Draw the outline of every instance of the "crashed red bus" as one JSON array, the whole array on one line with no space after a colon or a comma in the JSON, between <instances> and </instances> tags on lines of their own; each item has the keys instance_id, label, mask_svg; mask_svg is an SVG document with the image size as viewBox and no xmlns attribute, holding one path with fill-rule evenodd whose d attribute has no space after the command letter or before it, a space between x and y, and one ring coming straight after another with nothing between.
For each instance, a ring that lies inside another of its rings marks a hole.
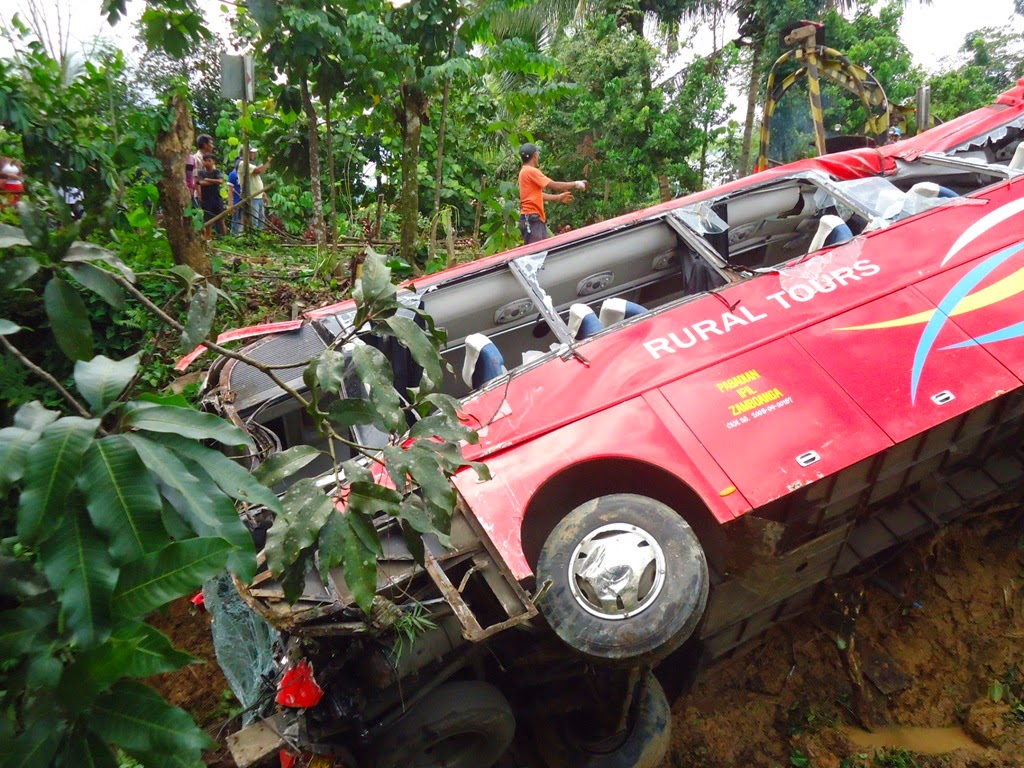
<instances>
[{"instance_id":1,"label":"crashed red bus","mask_svg":"<svg viewBox=\"0 0 1024 768\"><path fill-rule=\"evenodd\" d=\"M379 593L397 604L417 603L434 625L399 655L355 609L342 578L310 579L301 601L291 606L267 573L240 589L248 604L281 631L265 672L270 689L304 657L323 697L272 713L234 737L235 756L241 766L302 756L319 766L488 766L498 764L625 767L657 765L668 745L668 702L699 669L810 606L821 586L999 496L1016 492L1024 476L1020 452L1024 391L1024 148L1024 81L994 104L896 145L836 154L777 168L698 194L430 276L403 288L408 299L448 332L444 356L455 371L444 383L481 437L463 453L490 468L486 482L470 470L454 476L458 499L450 549L428 540L425 568L415 562L394 523L382 517ZM262 372L223 358L211 368L208 403L247 429L266 452L318 440L298 408ZM261 337L243 350L264 363L296 365L281 376L301 388L303 364L352 324L353 304L343 301L292 322L234 333ZM516 731L531 746L506 754ZM353 434L354 441L373 444L373 434Z\"/></svg>"}]
</instances>

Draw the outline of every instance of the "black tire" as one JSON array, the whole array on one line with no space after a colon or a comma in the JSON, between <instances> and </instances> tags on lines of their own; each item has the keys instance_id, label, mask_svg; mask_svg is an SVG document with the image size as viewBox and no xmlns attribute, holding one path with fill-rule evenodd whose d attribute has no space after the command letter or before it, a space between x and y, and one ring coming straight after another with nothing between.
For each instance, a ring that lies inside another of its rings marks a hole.
<instances>
[{"instance_id":1,"label":"black tire","mask_svg":"<svg viewBox=\"0 0 1024 768\"><path fill-rule=\"evenodd\" d=\"M668 701L657 679L648 672L638 689L638 697L630 716L630 728L626 739L611 749L603 749L592 744L586 744L575 734L569 720L538 719L534 724L534 734L538 750L548 768L659 768L669 748L671 740L671 713Z\"/></svg>"},{"instance_id":2,"label":"black tire","mask_svg":"<svg viewBox=\"0 0 1024 768\"><path fill-rule=\"evenodd\" d=\"M429 693L400 720L379 737L375 763L378 768L489 768L501 758L511 744L515 731L515 719L507 700L497 688L485 682L465 681L444 684Z\"/></svg>"},{"instance_id":3,"label":"black tire","mask_svg":"<svg viewBox=\"0 0 1024 768\"><path fill-rule=\"evenodd\" d=\"M592 662L652 665L673 651L691 635L701 618L707 601L709 582L707 562L698 538L687 522L668 506L649 498L631 494L615 494L597 498L576 508L555 527L542 548L536 572L539 585L550 579L552 585L537 606L560 639ZM596 585L611 585L602 599ZM620 592L615 589L625 578L632 580Z\"/></svg>"}]
</instances>

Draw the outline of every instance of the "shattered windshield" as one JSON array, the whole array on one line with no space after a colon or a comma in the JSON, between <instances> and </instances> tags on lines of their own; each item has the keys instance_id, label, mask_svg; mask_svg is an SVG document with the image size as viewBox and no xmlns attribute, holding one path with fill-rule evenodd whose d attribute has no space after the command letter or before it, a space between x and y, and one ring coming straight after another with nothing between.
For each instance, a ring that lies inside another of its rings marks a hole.
<instances>
[{"instance_id":1,"label":"shattered windshield","mask_svg":"<svg viewBox=\"0 0 1024 768\"><path fill-rule=\"evenodd\" d=\"M969 204L973 200L961 197L951 190L934 182L920 182L904 192L887 179L877 177L835 182L838 192L857 207L870 214L870 221L876 224L868 229L877 228L878 224L891 223L939 206ZM836 202L841 217L847 218L844 203Z\"/></svg>"}]
</instances>

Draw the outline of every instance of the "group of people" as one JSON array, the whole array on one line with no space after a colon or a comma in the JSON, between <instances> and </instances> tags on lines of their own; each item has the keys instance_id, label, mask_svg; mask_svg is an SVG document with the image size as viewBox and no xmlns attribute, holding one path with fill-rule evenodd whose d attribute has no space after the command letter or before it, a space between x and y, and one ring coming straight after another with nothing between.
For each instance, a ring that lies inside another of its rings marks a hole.
<instances>
[{"instance_id":1,"label":"group of people","mask_svg":"<svg viewBox=\"0 0 1024 768\"><path fill-rule=\"evenodd\" d=\"M261 163L257 160L258 150L250 146L248 163L244 162L243 152L239 153L233 168L226 177L217 166L213 138L205 133L197 137L197 152L187 159L185 180L195 204L203 210L208 237L211 229L222 236L227 234L226 207L223 190L226 183L230 191L230 230L232 234L241 233L243 226L243 190L248 187L248 207L253 228L259 230L264 227L266 220L266 195L263 175L269 165L269 159ZM247 169L248 173L247 184L245 177Z\"/></svg>"}]
</instances>

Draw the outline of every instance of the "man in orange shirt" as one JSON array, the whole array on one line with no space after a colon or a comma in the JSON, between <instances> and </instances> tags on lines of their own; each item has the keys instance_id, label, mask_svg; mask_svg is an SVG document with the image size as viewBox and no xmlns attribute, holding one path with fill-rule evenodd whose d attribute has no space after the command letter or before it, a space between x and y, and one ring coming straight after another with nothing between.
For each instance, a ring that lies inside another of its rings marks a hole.
<instances>
[{"instance_id":1,"label":"man in orange shirt","mask_svg":"<svg viewBox=\"0 0 1024 768\"><path fill-rule=\"evenodd\" d=\"M519 174L521 209L519 220L519 228L525 243L532 243L549 237L544 207L544 200L570 203L573 199L571 190L586 190L589 186L587 181L583 180L563 182L551 180L539 170L539 149L531 143L525 143L520 148L520 156L523 164ZM543 191L548 189L561 194L550 194Z\"/></svg>"}]
</instances>

